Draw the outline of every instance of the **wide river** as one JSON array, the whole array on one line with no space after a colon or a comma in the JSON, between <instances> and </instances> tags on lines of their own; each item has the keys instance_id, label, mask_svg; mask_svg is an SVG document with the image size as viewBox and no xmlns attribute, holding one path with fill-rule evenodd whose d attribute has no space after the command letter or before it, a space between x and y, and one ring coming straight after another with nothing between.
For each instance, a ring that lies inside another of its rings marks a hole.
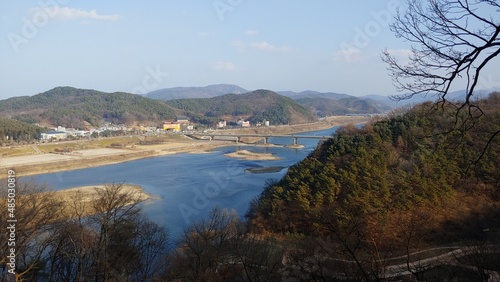
<instances>
[{"instance_id":1,"label":"wide river","mask_svg":"<svg viewBox=\"0 0 500 282\"><path fill-rule=\"evenodd\" d=\"M234 209L241 217L245 214L251 200L260 195L267 180L282 178L286 172L288 167L304 159L318 145L319 139L298 139L298 143L306 146L300 149L277 147L234 146L217 148L212 152L204 154L190 154L184 153L137 160L117 164L57 173L45 174L31 177L38 183L45 183L57 190L80 186L98 185L105 183L123 182L143 187L146 192L161 198L148 202L144 205L144 210L148 217L158 223L167 226L172 237L177 238L184 228L194 220L203 218L215 207ZM271 153L281 158L281 160L269 161L240 160L227 157L223 155L238 149L244 149L255 152ZM280 166L286 167L279 172L271 173L255 173L244 172L246 168ZM303 133L301 135L310 135L327 136L332 134L338 127L330 129ZM268 143L285 145L293 143L291 138L270 138Z\"/></svg>"}]
</instances>

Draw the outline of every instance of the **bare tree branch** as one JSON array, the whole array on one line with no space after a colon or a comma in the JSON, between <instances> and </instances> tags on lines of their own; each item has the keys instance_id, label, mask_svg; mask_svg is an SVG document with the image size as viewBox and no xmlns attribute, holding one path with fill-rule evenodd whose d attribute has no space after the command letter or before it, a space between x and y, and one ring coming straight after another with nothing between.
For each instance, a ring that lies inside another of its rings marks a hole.
<instances>
[{"instance_id":1,"label":"bare tree branch","mask_svg":"<svg viewBox=\"0 0 500 282\"><path fill-rule=\"evenodd\" d=\"M422 1L416 0L407 0L407 9L404 13L398 11L394 22L390 27L396 36L415 44L412 48L412 53L407 64L403 64L387 50L383 52L382 59L388 65L388 69L398 91L409 92L392 98L398 100L408 99L417 94L427 95L432 94L437 95L441 101L446 101L448 93L453 85L461 83L460 79L465 79L466 96L461 109L473 105L471 99L478 84L480 74L484 67L488 63L500 53L500 43L499 39L500 25L498 21L499 5L495 0L457 0L453 1L435 0Z\"/></svg>"}]
</instances>

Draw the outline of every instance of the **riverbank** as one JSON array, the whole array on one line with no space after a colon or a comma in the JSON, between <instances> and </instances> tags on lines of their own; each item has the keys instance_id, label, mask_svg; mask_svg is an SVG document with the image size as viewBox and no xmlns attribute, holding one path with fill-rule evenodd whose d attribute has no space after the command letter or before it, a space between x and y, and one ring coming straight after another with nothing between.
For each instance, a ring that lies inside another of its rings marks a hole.
<instances>
[{"instance_id":1,"label":"riverbank","mask_svg":"<svg viewBox=\"0 0 500 282\"><path fill-rule=\"evenodd\" d=\"M115 164L140 159L180 153L194 153L192 154L206 153L218 147L232 144L224 141L192 141L194 142L174 143L146 146L138 146L132 149L103 148L99 149L78 150L62 154L50 153L2 158L0 162L0 170L13 169L18 176L29 176L48 173L53 173L101 166ZM4 177L3 174L0 178Z\"/></svg>"},{"instance_id":2,"label":"riverbank","mask_svg":"<svg viewBox=\"0 0 500 282\"><path fill-rule=\"evenodd\" d=\"M0 170L14 169L17 176L25 176L59 172L107 165L140 159L179 153L192 153L196 154L209 152L216 148L234 144L234 142L218 140L193 140L180 136L171 137L165 141L150 145L142 145L138 140L134 142L128 141L133 138L120 138L107 140L106 147L97 147L95 141L78 141L78 147L76 143L52 144L36 146L32 145L26 146L25 154L18 154L12 157L3 157L0 161ZM245 128L228 130L224 132L267 134L290 134L325 129L350 123L361 123L369 121L369 117L358 117L343 116L328 118L315 123L295 125ZM72 145L71 150L55 153L62 150L49 149L56 146L61 149ZM7 174L1 173L0 178L5 178ZM251 143L257 140L247 140L246 142Z\"/></svg>"}]
</instances>

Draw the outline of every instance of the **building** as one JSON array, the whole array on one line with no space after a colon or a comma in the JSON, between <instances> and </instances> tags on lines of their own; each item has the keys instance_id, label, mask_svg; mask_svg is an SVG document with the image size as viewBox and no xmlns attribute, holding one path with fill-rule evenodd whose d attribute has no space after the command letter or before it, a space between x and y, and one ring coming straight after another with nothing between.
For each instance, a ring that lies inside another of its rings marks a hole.
<instances>
[{"instance_id":1,"label":"building","mask_svg":"<svg viewBox=\"0 0 500 282\"><path fill-rule=\"evenodd\" d=\"M222 128L226 127L226 121L219 121L217 124L217 128Z\"/></svg>"},{"instance_id":2,"label":"building","mask_svg":"<svg viewBox=\"0 0 500 282\"><path fill-rule=\"evenodd\" d=\"M238 120L237 124L242 127L250 127L250 121Z\"/></svg>"},{"instance_id":3,"label":"building","mask_svg":"<svg viewBox=\"0 0 500 282\"><path fill-rule=\"evenodd\" d=\"M182 124L189 123L189 121L188 117L184 116L177 116L176 118L176 122Z\"/></svg>"},{"instance_id":4,"label":"building","mask_svg":"<svg viewBox=\"0 0 500 282\"><path fill-rule=\"evenodd\" d=\"M65 132L69 135L67 136L82 137L89 137L91 134L91 132L87 130L75 130L71 131L67 131Z\"/></svg>"},{"instance_id":5,"label":"building","mask_svg":"<svg viewBox=\"0 0 500 282\"><path fill-rule=\"evenodd\" d=\"M177 122L164 122L163 125L163 130L168 131L172 131L176 132L180 131L181 127L181 124Z\"/></svg>"},{"instance_id":6,"label":"building","mask_svg":"<svg viewBox=\"0 0 500 282\"><path fill-rule=\"evenodd\" d=\"M68 133L67 132L57 131L53 131L51 132L41 133L41 139L44 140L56 140L65 139L68 137Z\"/></svg>"}]
</instances>

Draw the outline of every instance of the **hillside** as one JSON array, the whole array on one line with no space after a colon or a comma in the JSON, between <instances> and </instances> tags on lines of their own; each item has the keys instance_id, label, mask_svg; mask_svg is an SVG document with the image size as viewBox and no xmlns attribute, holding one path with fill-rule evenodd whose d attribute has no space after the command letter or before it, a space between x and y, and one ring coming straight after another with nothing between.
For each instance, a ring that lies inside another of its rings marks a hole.
<instances>
[{"instance_id":1,"label":"hillside","mask_svg":"<svg viewBox=\"0 0 500 282\"><path fill-rule=\"evenodd\" d=\"M329 99L336 100L344 98L348 98L355 97L350 95L331 92L321 92L309 90L305 90L307 91L296 92L292 91L277 91L277 93L284 96L289 97L295 100L305 98L324 98Z\"/></svg>"},{"instance_id":2,"label":"hillside","mask_svg":"<svg viewBox=\"0 0 500 282\"><path fill-rule=\"evenodd\" d=\"M114 92L116 93L107 93L94 90L80 89L69 87L58 87L51 90L32 96L16 97L0 101L0 116L12 118L32 123L47 124L53 126L59 125L67 127L84 128L90 125L95 126L99 126L104 121L120 124L130 124L135 122L146 121L158 122L162 120L175 118L177 111L163 102L128 93Z\"/></svg>"},{"instance_id":3,"label":"hillside","mask_svg":"<svg viewBox=\"0 0 500 282\"><path fill-rule=\"evenodd\" d=\"M229 94L206 99L183 99L167 101L170 106L185 111L190 112L193 117L200 116L204 116L209 117L215 120L230 117L232 122L240 118L244 118L252 122L262 122L263 119L269 120L273 124L289 124L317 121L316 117L309 111L291 99L268 90L257 90L243 94Z\"/></svg>"},{"instance_id":4,"label":"hillside","mask_svg":"<svg viewBox=\"0 0 500 282\"><path fill-rule=\"evenodd\" d=\"M500 92L478 103L485 115L472 121L467 113L456 115L455 105L448 104L442 109L434 110L431 103L421 104L404 113L368 124L360 129L350 126L339 129L332 138L324 142L303 161L289 168L286 176L279 181L268 185L258 199L252 203L248 216L253 232L267 234L272 233L290 237L310 238L315 257L320 253L333 259L343 259L353 262L353 276L378 271L384 262L377 260L398 254L411 261L411 253L442 245L498 244L500 235L500 141L494 132L500 132ZM326 238L323 245L317 245L317 237ZM465 126L456 128L455 118Z\"/></svg>"},{"instance_id":5,"label":"hillside","mask_svg":"<svg viewBox=\"0 0 500 282\"><path fill-rule=\"evenodd\" d=\"M248 91L236 85L226 84L216 84L203 87L178 87L161 89L147 93L145 96L149 98L167 101L177 99L200 98L210 98L222 95L231 93L236 94L244 93L248 92Z\"/></svg>"},{"instance_id":6,"label":"hillside","mask_svg":"<svg viewBox=\"0 0 500 282\"><path fill-rule=\"evenodd\" d=\"M307 108L311 111L319 116L334 115L357 114L368 114L385 112L391 109L383 100L387 100L387 102L391 102L388 97L378 96L379 100L362 97L357 97L346 94L342 94L331 92L320 92L308 90L303 92L283 91L279 91L275 93L291 98ZM161 89L145 94L146 97L165 101L196 98L211 98L227 94L238 94L247 93L248 91L236 85L228 84L216 84L203 87L178 87Z\"/></svg>"},{"instance_id":7,"label":"hillside","mask_svg":"<svg viewBox=\"0 0 500 282\"><path fill-rule=\"evenodd\" d=\"M30 140L35 138L39 138L41 131L42 133L45 129L41 127L24 122L8 118L0 117L0 141L15 141Z\"/></svg>"},{"instance_id":8,"label":"hillside","mask_svg":"<svg viewBox=\"0 0 500 282\"><path fill-rule=\"evenodd\" d=\"M388 97L373 95L381 100L376 100L369 97L357 97L345 94L341 94L332 92L320 92L307 90L309 91L296 92L290 91L280 91L277 93L291 98L310 110L320 117L327 116L353 114L374 114L387 112L394 107L388 105L384 100L391 101Z\"/></svg>"},{"instance_id":9,"label":"hillside","mask_svg":"<svg viewBox=\"0 0 500 282\"><path fill-rule=\"evenodd\" d=\"M352 114L374 114L386 112L392 109L392 108L384 104L371 99L361 99L354 97L350 97L338 99L331 99L319 97L314 98L302 98L296 99L296 102L311 110L313 112L318 116L328 116Z\"/></svg>"}]
</instances>

